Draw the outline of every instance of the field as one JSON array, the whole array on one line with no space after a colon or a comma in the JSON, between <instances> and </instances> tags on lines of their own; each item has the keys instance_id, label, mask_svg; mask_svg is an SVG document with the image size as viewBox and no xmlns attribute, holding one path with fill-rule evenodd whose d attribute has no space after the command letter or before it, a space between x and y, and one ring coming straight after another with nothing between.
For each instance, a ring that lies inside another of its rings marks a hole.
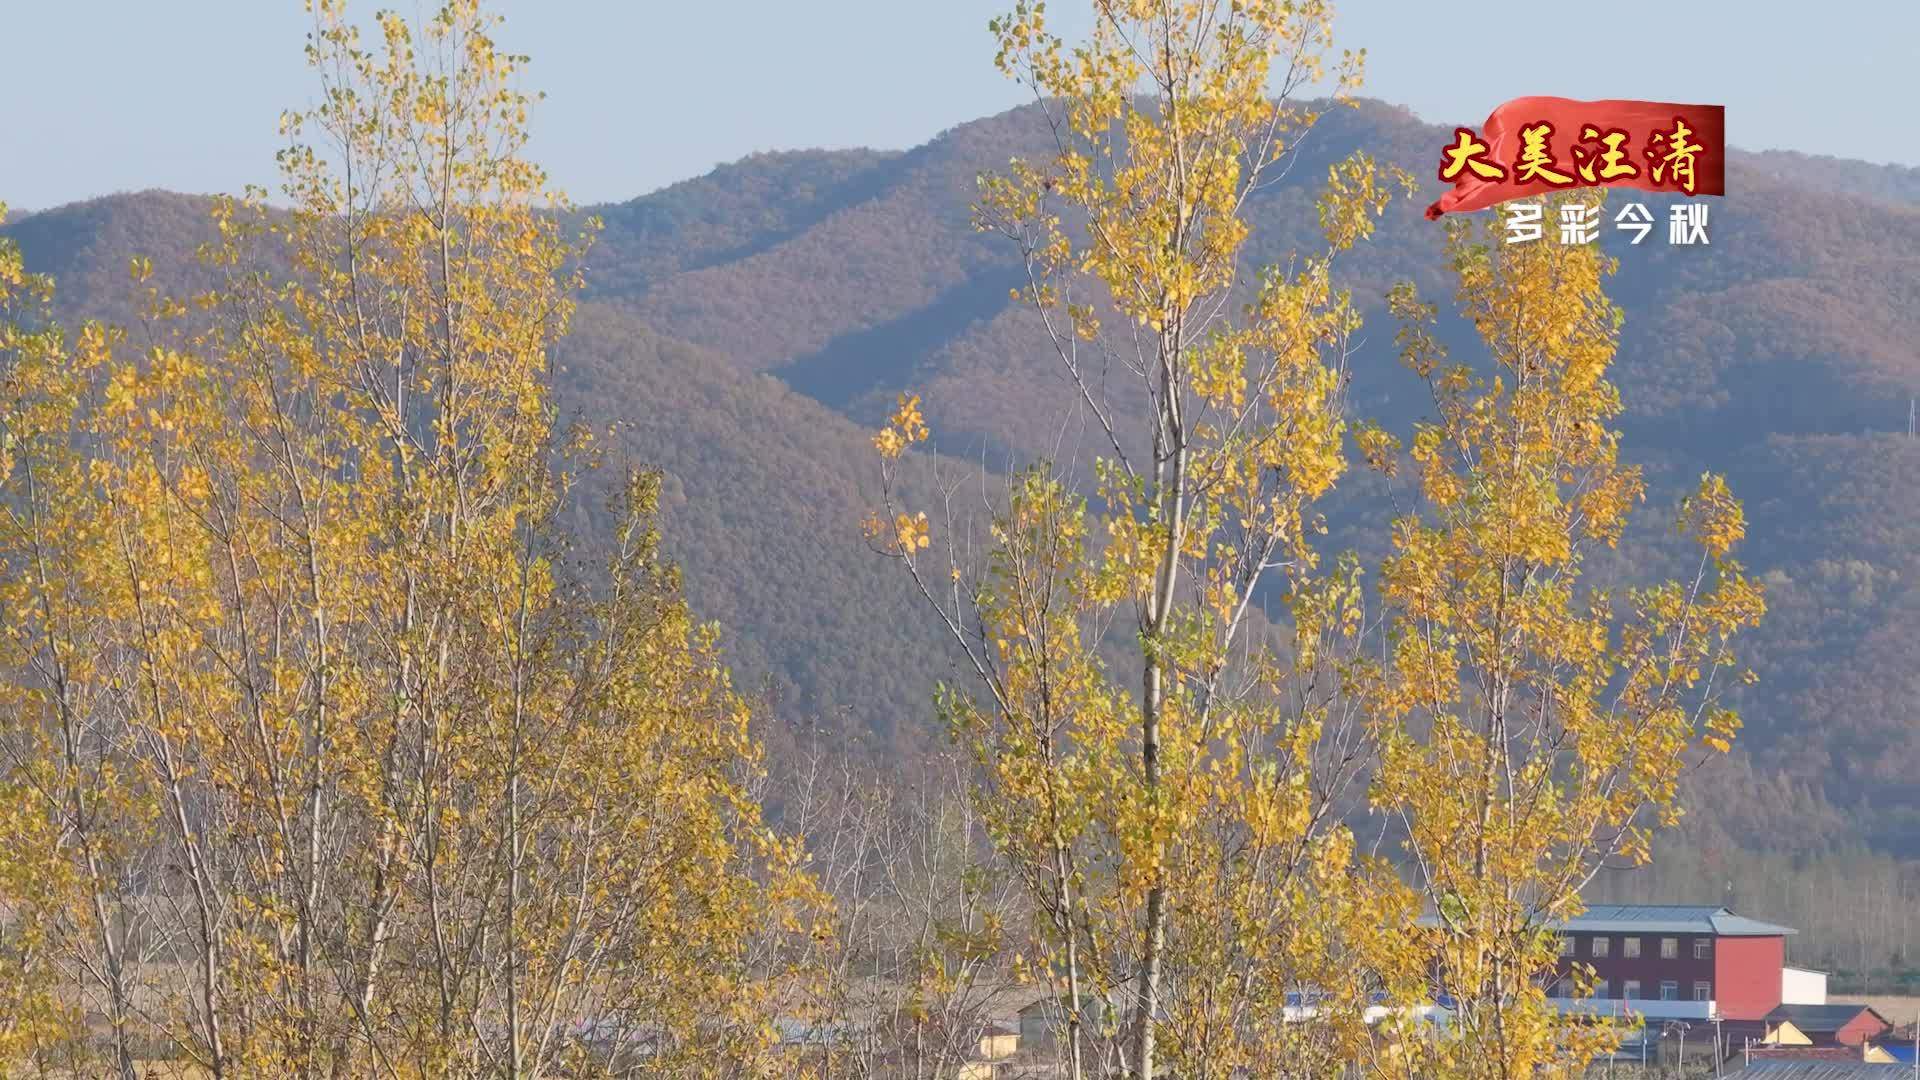
<instances>
[{"instance_id":1,"label":"field","mask_svg":"<svg viewBox=\"0 0 1920 1080\"><path fill-rule=\"evenodd\" d=\"M1830 1001L1837 1004L1863 1004L1871 1007L1897 1028L1904 1028L1920 1019L1920 995L1866 995L1834 994L1829 997Z\"/></svg>"}]
</instances>

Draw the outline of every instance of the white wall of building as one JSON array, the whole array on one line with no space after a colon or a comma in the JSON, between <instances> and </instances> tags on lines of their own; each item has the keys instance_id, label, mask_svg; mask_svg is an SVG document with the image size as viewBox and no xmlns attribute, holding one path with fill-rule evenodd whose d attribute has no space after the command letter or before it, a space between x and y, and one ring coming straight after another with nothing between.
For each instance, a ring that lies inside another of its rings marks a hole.
<instances>
[{"instance_id":1,"label":"white wall of building","mask_svg":"<svg viewBox=\"0 0 1920 1080\"><path fill-rule=\"evenodd\" d=\"M1827 1004L1827 973L1815 970L1790 967L1782 968L1782 1004L1817 1005Z\"/></svg>"}]
</instances>

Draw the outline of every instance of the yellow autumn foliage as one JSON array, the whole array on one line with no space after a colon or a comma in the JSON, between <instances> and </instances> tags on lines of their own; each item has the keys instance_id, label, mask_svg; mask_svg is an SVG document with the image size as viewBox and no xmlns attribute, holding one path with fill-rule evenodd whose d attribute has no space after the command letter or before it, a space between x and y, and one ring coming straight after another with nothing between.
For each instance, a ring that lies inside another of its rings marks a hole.
<instances>
[{"instance_id":1,"label":"yellow autumn foliage","mask_svg":"<svg viewBox=\"0 0 1920 1080\"><path fill-rule=\"evenodd\" d=\"M40 330L45 283L20 275L18 252L0 249L5 511L0 517L0 595L11 618L0 644L0 690L13 721L0 739L0 1052L7 1070L126 1076L151 1048L208 1075L239 1078L623 1075L642 1058L653 1075L749 1075L762 1070L784 937L813 932L817 899L796 845L769 832L749 791L761 765L744 706L658 545L656 476L630 476L605 550L578 551L567 531L574 471L549 393L551 349L572 316L587 237L563 228L565 202L527 159L520 58L494 44L497 19L461 0L412 21L389 14L367 42L337 0L317 0L308 54L322 88L313 110L287 118L282 211L255 193L217 203L218 241L204 253L218 284L189 304L151 294L140 350L118 329Z\"/></svg>"},{"instance_id":2,"label":"yellow autumn foliage","mask_svg":"<svg viewBox=\"0 0 1920 1080\"><path fill-rule=\"evenodd\" d=\"M1411 507L1396 518L1380 588L1389 627L1384 660L1354 667L1381 744L1371 802L1407 824L1409 861L1432 914L1436 989L1458 1002L1445 1037L1418 1042L1414 1075L1479 1077L1578 1076L1622 1035L1619 1029L1570 1020L1545 1001L1558 964L1556 939L1541 928L1579 912L1581 889L1604 862L1645 862L1653 830L1677 820L1677 781L1693 755L1727 749L1739 721L1720 701L1738 667L1729 642L1765 610L1757 587L1727 555L1742 533L1740 507L1719 477L1706 477L1681 522L1703 551L1695 576L1617 595L1585 581L1590 552L1616 544L1643 489L1638 470L1618 461L1620 396L1607 377L1617 343L1620 315L1602 289L1615 264L1590 245L1504 244L1489 226L1454 224L1448 239L1460 310L1478 329L1491 365L1447 359L1428 328L1436 312L1404 286L1393 294L1406 365L1429 385L1439 416L1416 433L1411 457L1421 466ZM1392 477L1392 459L1375 444L1376 467Z\"/></svg>"}]
</instances>

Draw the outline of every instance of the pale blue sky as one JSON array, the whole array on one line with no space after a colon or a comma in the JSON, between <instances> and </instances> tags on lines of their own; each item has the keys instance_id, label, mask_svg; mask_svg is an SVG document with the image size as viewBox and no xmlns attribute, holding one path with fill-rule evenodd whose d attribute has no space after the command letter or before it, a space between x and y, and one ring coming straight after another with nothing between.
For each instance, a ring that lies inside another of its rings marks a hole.
<instances>
[{"instance_id":1,"label":"pale blue sky","mask_svg":"<svg viewBox=\"0 0 1920 1080\"><path fill-rule=\"evenodd\" d=\"M1021 103L1023 93L993 71L986 21L1012 0L626 0L504 0L504 46L533 56L528 86L549 93L537 116L536 156L578 201L624 200L758 150L846 146L911 147L953 124ZM1411 107L1427 120L1477 123L1500 101L1525 94L1645 98L1725 104L1734 143L1920 165L1920 0L1834 0L1812 5L1763 0L1619 0L1611 4L1500 0L1345 0L1338 16L1342 45L1369 49L1368 94ZM297 0L0 0L0 201L35 209L120 190L156 187L205 192L271 182L280 110L308 103L313 86L300 54L308 21ZM1085 26L1086 0L1052 0L1062 27ZM364 4L412 12L417 0Z\"/></svg>"}]
</instances>

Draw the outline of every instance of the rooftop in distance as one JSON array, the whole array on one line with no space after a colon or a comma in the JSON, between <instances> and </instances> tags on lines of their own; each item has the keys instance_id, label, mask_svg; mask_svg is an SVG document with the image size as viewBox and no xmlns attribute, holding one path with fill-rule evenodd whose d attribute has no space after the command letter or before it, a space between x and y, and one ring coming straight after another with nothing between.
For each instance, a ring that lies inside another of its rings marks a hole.
<instances>
[{"instance_id":1,"label":"rooftop in distance","mask_svg":"<svg viewBox=\"0 0 1920 1080\"><path fill-rule=\"evenodd\" d=\"M1664 905L1599 904L1590 906L1582 915L1552 925L1554 929L1573 932L1602 933L1697 934L1724 937L1767 937L1796 934L1795 929L1740 916L1724 906L1702 905ZM1419 919L1421 925L1440 925L1439 915L1429 912Z\"/></svg>"},{"instance_id":2,"label":"rooftop in distance","mask_svg":"<svg viewBox=\"0 0 1920 1080\"><path fill-rule=\"evenodd\" d=\"M1583 914L1559 924L1558 929L1579 932L1628 932L1710 934L1716 936L1781 936L1797 933L1794 929L1741 916L1722 906L1700 905L1641 905L1601 904L1591 906Z\"/></svg>"}]
</instances>

